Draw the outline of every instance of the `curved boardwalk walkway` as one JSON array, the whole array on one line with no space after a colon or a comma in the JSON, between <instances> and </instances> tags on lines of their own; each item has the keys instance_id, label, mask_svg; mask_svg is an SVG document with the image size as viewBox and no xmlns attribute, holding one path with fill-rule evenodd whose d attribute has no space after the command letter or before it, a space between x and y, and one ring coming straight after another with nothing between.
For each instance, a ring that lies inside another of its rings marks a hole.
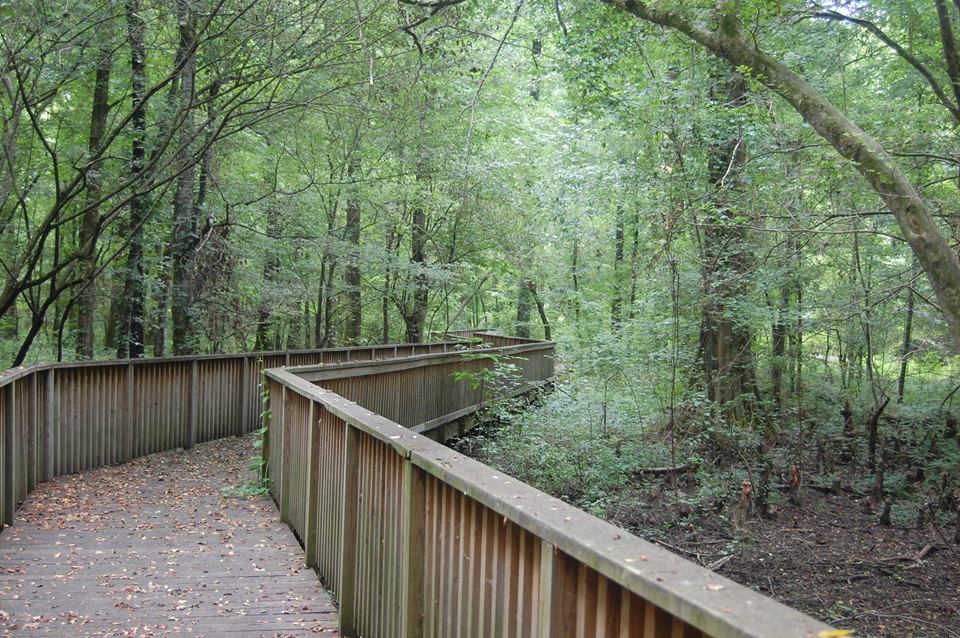
<instances>
[{"instance_id":1,"label":"curved boardwalk walkway","mask_svg":"<svg viewBox=\"0 0 960 638\"><path fill-rule=\"evenodd\" d=\"M335 607L313 571L304 565L302 549L267 497L225 498L220 489L240 485L249 474L248 461L254 453L251 437L202 444L189 451L152 455L124 465L63 477L39 486L17 515L16 525L0 533L0 626L5 636L152 636L167 635L267 637L337 636Z\"/></svg>"}]
</instances>

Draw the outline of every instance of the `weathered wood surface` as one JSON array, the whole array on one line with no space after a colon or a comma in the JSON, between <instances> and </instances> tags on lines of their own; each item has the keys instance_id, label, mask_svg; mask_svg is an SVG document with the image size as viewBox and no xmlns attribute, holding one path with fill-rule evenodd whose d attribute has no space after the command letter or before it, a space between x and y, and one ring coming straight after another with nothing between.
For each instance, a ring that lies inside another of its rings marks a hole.
<instances>
[{"instance_id":1,"label":"weathered wood surface","mask_svg":"<svg viewBox=\"0 0 960 638\"><path fill-rule=\"evenodd\" d=\"M202 444L184 452L169 452L141 458L130 463L61 478L39 486L16 515L16 525L0 534L0 628L10 636L147 636L181 634L197 636L337 636L337 611L313 571L305 566L302 549L268 497L224 498L221 489L241 484L249 476L248 461L255 454L250 437Z\"/></svg>"},{"instance_id":2,"label":"weathered wood surface","mask_svg":"<svg viewBox=\"0 0 960 638\"><path fill-rule=\"evenodd\" d=\"M281 366L319 366L324 369L346 364L349 368L395 358L439 355L469 346L458 336L455 341L278 352L266 352L145 359L37 364L0 373L0 522L11 524L17 507L37 484L55 477L124 462L141 456L252 431L260 426L262 411L260 385L263 369ZM538 351L518 359L529 378L543 379L542 369L552 368L552 345L470 332L470 346L492 347L491 342ZM423 397L407 391L408 400L403 407L409 413ZM345 369L340 374L351 378L357 376Z\"/></svg>"},{"instance_id":3,"label":"weathered wood surface","mask_svg":"<svg viewBox=\"0 0 960 638\"><path fill-rule=\"evenodd\" d=\"M269 463L272 493L286 521L302 537L323 539L325 546L308 557L341 601L341 632L349 636L435 638L815 638L830 627L703 568L429 439L416 426L437 417L444 421L479 400L462 380L460 389L448 385L453 373L484 364L483 360L433 354L385 363L383 374L366 374L365 366L342 366L341 372L361 371L361 377L337 376L315 366L266 370L269 394ZM552 367L529 356L523 364L525 381L552 376ZM439 388L445 400L433 403ZM405 378L412 370L422 376Z\"/></svg>"}]
</instances>

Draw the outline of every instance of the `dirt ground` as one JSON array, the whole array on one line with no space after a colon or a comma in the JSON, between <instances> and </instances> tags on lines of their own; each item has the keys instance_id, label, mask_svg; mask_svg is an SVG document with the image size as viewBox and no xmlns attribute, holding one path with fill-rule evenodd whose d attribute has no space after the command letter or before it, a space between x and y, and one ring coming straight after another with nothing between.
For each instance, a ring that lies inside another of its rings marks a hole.
<instances>
[{"instance_id":1,"label":"dirt ground","mask_svg":"<svg viewBox=\"0 0 960 638\"><path fill-rule=\"evenodd\" d=\"M639 494L631 507L629 498L622 499L607 512L608 519L706 567L837 627L854 630L856 636L960 638L960 545L952 544L953 530L929 526L924 530L904 524L887 527L879 525L876 514L863 511L860 500L852 496L808 492L800 506L782 505L772 519L750 518L741 535L734 535L728 522L716 515L695 519L672 503L656 502ZM918 556L929 545L923 557Z\"/></svg>"}]
</instances>

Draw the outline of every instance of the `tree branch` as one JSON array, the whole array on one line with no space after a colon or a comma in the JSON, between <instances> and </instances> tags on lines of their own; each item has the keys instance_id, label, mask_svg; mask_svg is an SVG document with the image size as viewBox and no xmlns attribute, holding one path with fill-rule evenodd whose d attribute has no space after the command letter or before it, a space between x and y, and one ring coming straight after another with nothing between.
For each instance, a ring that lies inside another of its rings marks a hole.
<instances>
[{"instance_id":1,"label":"tree branch","mask_svg":"<svg viewBox=\"0 0 960 638\"><path fill-rule=\"evenodd\" d=\"M873 34L895 52L900 57L914 68L926 81L940 102L959 123L960 121L960 100L952 102L938 80L934 77L931 71L915 56L903 47L873 22L863 19L843 14L834 10L813 13L814 17L829 20L847 22L861 27Z\"/></svg>"}]
</instances>

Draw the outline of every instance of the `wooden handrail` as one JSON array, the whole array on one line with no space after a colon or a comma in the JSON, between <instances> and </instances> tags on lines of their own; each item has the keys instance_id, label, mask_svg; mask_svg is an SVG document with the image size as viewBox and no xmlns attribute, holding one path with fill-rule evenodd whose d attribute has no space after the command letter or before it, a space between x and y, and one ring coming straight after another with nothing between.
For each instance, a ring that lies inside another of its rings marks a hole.
<instances>
[{"instance_id":1,"label":"wooden handrail","mask_svg":"<svg viewBox=\"0 0 960 638\"><path fill-rule=\"evenodd\" d=\"M553 377L553 343L470 331L445 342L302 351L35 365L0 374L0 515L11 525L16 508L36 484L50 478L260 428L262 378L269 397L266 454L274 497L284 518L303 542L307 561L338 594L344 635L450 638L488 635L545 638L549 636L776 636L782 638L816 635L829 627L682 559L433 441L450 433L486 402L545 383ZM494 361L455 352L467 338L480 339L487 350L516 365L523 378L486 394L452 371L480 372Z\"/></svg>"},{"instance_id":2,"label":"wooden handrail","mask_svg":"<svg viewBox=\"0 0 960 638\"><path fill-rule=\"evenodd\" d=\"M231 435L244 434L260 427L262 410L260 386L264 367L381 360L448 350L464 342L457 340L420 344L395 344L322 349L37 364L0 372L0 526L13 524L15 510L37 484L61 475L128 461L137 457Z\"/></svg>"},{"instance_id":3,"label":"wooden handrail","mask_svg":"<svg viewBox=\"0 0 960 638\"><path fill-rule=\"evenodd\" d=\"M341 606L341 630L344 635L420 637L527 636L604 636L812 637L830 627L694 564L420 435L415 415L397 423L380 413L395 394L416 390L399 377L414 371L439 384L449 377L449 367L475 365L475 361L451 354L419 356L385 363L379 371L365 365L268 369L271 443L266 453L274 480L271 489L285 519L304 542L308 561L338 596ZM552 343L528 349L552 357ZM453 411L440 419L457 418Z\"/></svg>"}]
</instances>

